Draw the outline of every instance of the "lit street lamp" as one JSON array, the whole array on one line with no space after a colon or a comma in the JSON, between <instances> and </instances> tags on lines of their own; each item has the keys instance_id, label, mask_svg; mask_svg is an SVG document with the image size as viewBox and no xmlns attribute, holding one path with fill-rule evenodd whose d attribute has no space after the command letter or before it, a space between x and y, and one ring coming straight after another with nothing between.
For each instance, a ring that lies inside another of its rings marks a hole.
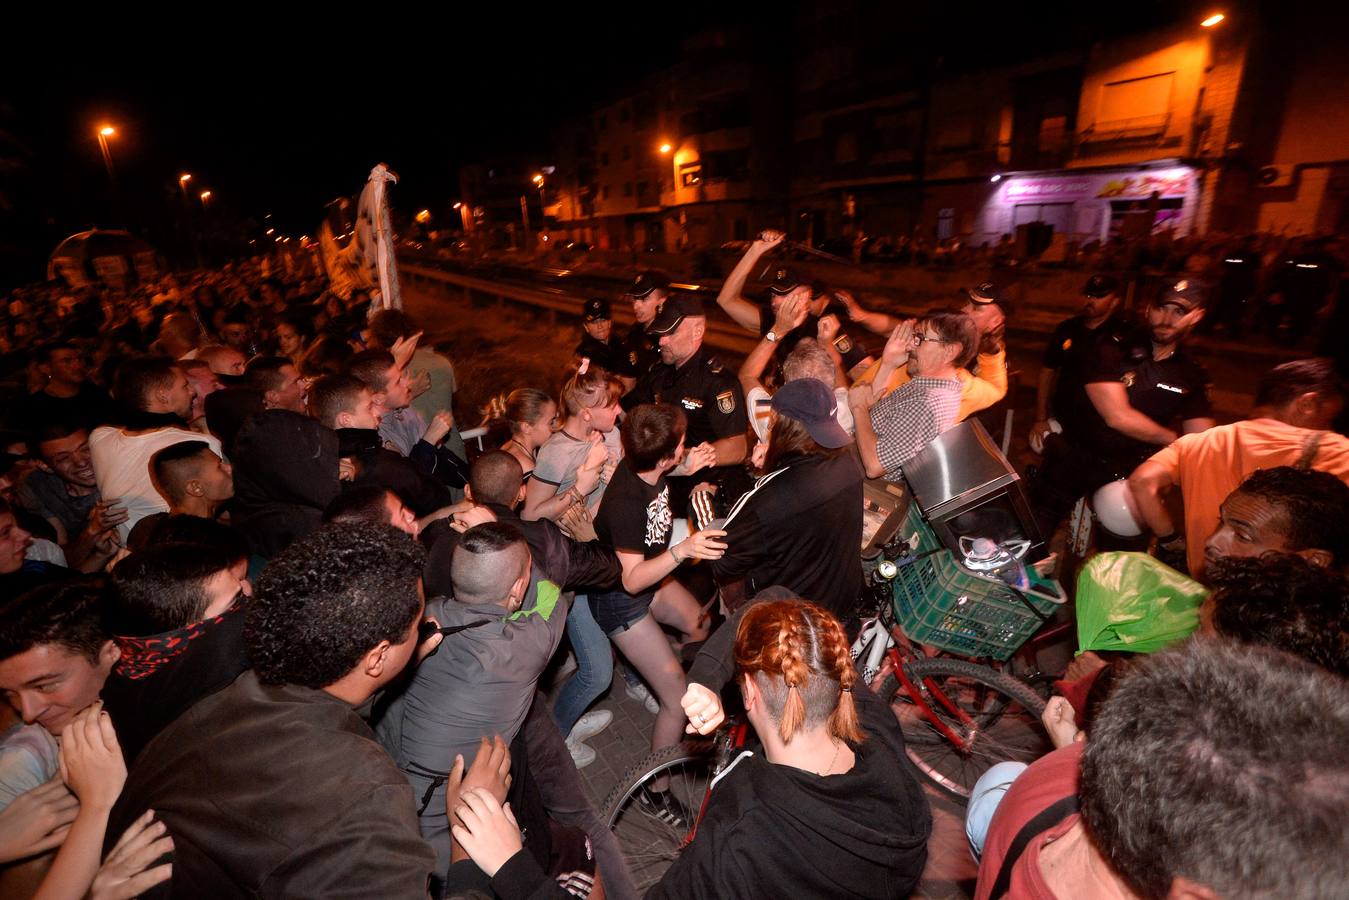
<instances>
[{"instance_id":1,"label":"lit street lamp","mask_svg":"<svg viewBox=\"0 0 1349 900\"><path fill-rule=\"evenodd\" d=\"M105 164L109 175L110 183L115 183L115 177L109 145L109 138L116 136L116 129L110 125L103 125L97 131L97 137Z\"/></svg>"},{"instance_id":2,"label":"lit street lamp","mask_svg":"<svg viewBox=\"0 0 1349 900\"><path fill-rule=\"evenodd\" d=\"M669 153L673 150L672 145L668 142L663 142L658 148L660 153L664 155Z\"/></svg>"},{"instance_id":3,"label":"lit street lamp","mask_svg":"<svg viewBox=\"0 0 1349 900\"><path fill-rule=\"evenodd\" d=\"M200 195L200 199L204 208L207 204L207 202L213 197L212 191L208 190L203 190Z\"/></svg>"},{"instance_id":4,"label":"lit street lamp","mask_svg":"<svg viewBox=\"0 0 1349 900\"><path fill-rule=\"evenodd\" d=\"M1202 28L1212 28L1225 20L1225 15L1222 13L1214 13L1206 18L1200 23Z\"/></svg>"},{"instance_id":5,"label":"lit street lamp","mask_svg":"<svg viewBox=\"0 0 1349 900\"><path fill-rule=\"evenodd\" d=\"M545 185L545 179L542 173L533 175L532 180L538 188L540 200L540 226L541 230L546 230L545 195L544 197Z\"/></svg>"}]
</instances>

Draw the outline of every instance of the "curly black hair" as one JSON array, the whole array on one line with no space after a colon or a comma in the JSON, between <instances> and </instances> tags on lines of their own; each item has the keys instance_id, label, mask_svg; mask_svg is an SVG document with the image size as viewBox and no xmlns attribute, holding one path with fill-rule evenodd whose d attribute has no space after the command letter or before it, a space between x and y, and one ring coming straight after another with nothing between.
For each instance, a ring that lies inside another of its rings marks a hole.
<instances>
[{"instance_id":1,"label":"curly black hair","mask_svg":"<svg viewBox=\"0 0 1349 900\"><path fill-rule=\"evenodd\" d=\"M326 527L293 544L272 559L259 578L245 624L245 641L259 679L266 684L295 684L318 689L329 686L349 673L364 654L384 640L399 644L422 607L419 585L425 561L424 550L407 534L389 525L341 524Z\"/></svg>"},{"instance_id":2,"label":"curly black hair","mask_svg":"<svg viewBox=\"0 0 1349 900\"><path fill-rule=\"evenodd\" d=\"M1264 645L1291 653L1345 677L1349 677L1349 581L1340 573L1312 563L1295 554L1268 553L1258 558L1222 558L1209 566L1209 578L1215 589L1211 599L1213 627L1218 633L1245 643Z\"/></svg>"},{"instance_id":3,"label":"curly black hair","mask_svg":"<svg viewBox=\"0 0 1349 900\"><path fill-rule=\"evenodd\" d=\"M36 587L20 596L0 605L0 660L7 659L40 645L57 644L83 656L93 663L97 663L101 650L109 638L102 625L100 614L106 583L98 578L83 578Z\"/></svg>"},{"instance_id":4,"label":"curly black hair","mask_svg":"<svg viewBox=\"0 0 1349 900\"><path fill-rule=\"evenodd\" d=\"M1284 511L1287 524L1286 540L1289 550L1319 549L1331 552L1335 565L1342 565L1349 561L1349 485L1327 472L1284 466L1256 470L1240 484L1236 492L1261 498Z\"/></svg>"}]
</instances>

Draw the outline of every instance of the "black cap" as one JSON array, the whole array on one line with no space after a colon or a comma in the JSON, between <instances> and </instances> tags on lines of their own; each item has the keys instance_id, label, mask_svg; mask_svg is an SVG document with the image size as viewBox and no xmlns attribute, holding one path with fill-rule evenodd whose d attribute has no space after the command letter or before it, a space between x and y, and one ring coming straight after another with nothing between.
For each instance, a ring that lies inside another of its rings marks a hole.
<instances>
[{"instance_id":1,"label":"black cap","mask_svg":"<svg viewBox=\"0 0 1349 900\"><path fill-rule=\"evenodd\" d=\"M1083 293L1086 297L1095 299L1109 296L1118 292L1119 287L1118 280L1113 276L1102 274L1094 274L1087 280L1083 289Z\"/></svg>"},{"instance_id":2,"label":"black cap","mask_svg":"<svg viewBox=\"0 0 1349 900\"><path fill-rule=\"evenodd\" d=\"M773 294L784 295L793 291L802 283L800 279L786 267L780 267L775 270L769 289Z\"/></svg>"},{"instance_id":3,"label":"black cap","mask_svg":"<svg viewBox=\"0 0 1349 900\"><path fill-rule=\"evenodd\" d=\"M603 298L591 298L586 301L583 310L584 321L591 322L602 320L608 320L612 318L610 301Z\"/></svg>"},{"instance_id":4,"label":"black cap","mask_svg":"<svg viewBox=\"0 0 1349 900\"><path fill-rule=\"evenodd\" d=\"M662 290L669 291L671 282L669 276L657 270L647 270L638 274L628 289L624 294L634 298L642 298L647 296L655 290Z\"/></svg>"},{"instance_id":5,"label":"black cap","mask_svg":"<svg viewBox=\"0 0 1349 900\"><path fill-rule=\"evenodd\" d=\"M1183 307L1186 312L1205 307L1208 301L1208 287L1201 279L1186 277L1165 284L1157 298L1153 302L1153 306L1160 307L1171 304Z\"/></svg>"},{"instance_id":6,"label":"black cap","mask_svg":"<svg viewBox=\"0 0 1349 900\"><path fill-rule=\"evenodd\" d=\"M965 294L971 302L978 304L998 303L1003 304L1005 300L999 287L994 282L984 282L971 289L966 289Z\"/></svg>"},{"instance_id":7,"label":"black cap","mask_svg":"<svg viewBox=\"0 0 1349 900\"><path fill-rule=\"evenodd\" d=\"M647 334L664 335L673 331L686 316L705 316L704 306L697 296L678 294L667 299L661 307L653 321L645 327Z\"/></svg>"},{"instance_id":8,"label":"black cap","mask_svg":"<svg viewBox=\"0 0 1349 900\"><path fill-rule=\"evenodd\" d=\"M822 447L833 449L844 447L852 443L852 438L836 420L837 404L835 393L828 385L814 378L802 378L786 382L771 399L771 408L780 414L800 421L806 428L810 436Z\"/></svg>"}]
</instances>

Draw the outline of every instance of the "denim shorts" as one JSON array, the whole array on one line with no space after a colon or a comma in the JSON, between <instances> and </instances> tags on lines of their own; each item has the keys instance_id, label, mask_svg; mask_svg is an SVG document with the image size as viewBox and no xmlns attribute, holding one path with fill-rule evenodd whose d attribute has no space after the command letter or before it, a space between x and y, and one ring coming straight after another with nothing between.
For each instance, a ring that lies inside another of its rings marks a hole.
<instances>
[{"instance_id":1,"label":"denim shorts","mask_svg":"<svg viewBox=\"0 0 1349 900\"><path fill-rule=\"evenodd\" d=\"M645 592L636 596L621 591L606 593L591 593L589 597L592 615L596 623L605 634L610 637L632 627L648 614L650 605L654 597L654 592Z\"/></svg>"}]
</instances>

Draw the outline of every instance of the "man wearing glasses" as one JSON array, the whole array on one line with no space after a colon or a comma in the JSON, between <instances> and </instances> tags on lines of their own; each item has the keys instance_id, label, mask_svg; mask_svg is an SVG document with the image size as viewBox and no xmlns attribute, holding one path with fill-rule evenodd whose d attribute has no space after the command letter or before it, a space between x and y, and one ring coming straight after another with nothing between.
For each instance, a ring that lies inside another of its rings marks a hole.
<instances>
[{"instance_id":1,"label":"man wearing glasses","mask_svg":"<svg viewBox=\"0 0 1349 900\"><path fill-rule=\"evenodd\" d=\"M957 371L973 357L980 341L973 318L962 312L932 311L923 320L908 320L898 325L887 342L874 382L854 385L848 397L855 421L857 443L868 478L882 477L892 482L900 480L902 466L919 453L934 438L955 423L960 410L962 387ZM874 385L886 385L892 372L903 365L911 379L902 386L877 401Z\"/></svg>"}]
</instances>

